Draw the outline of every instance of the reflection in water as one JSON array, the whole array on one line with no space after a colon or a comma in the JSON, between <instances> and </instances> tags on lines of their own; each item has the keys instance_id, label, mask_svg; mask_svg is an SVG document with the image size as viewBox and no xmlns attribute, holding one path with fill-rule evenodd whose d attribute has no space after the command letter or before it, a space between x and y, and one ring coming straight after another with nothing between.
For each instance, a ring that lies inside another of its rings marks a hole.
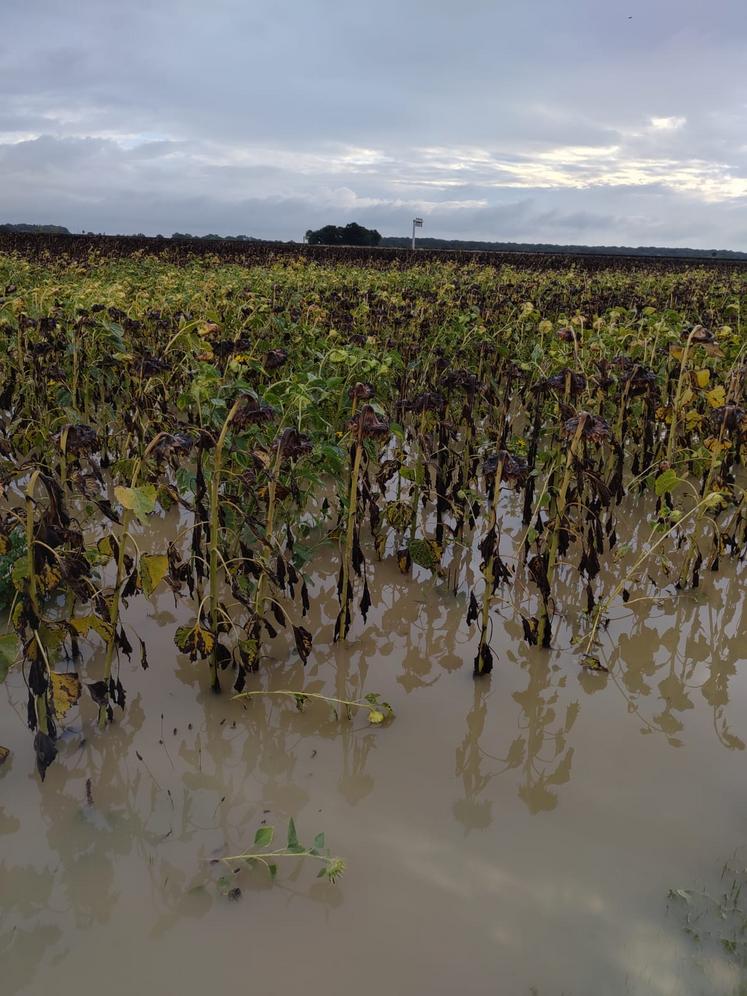
<instances>
[{"instance_id":1,"label":"reflection in water","mask_svg":"<svg viewBox=\"0 0 747 996\"><path fill-rule=\"evenodd\" d=\"M204 669L175 652L171 634L191 610L164 592L150 608L133 599L124 622L149 645L150 670L121 661L129 701L125 717L102 733L95 728L95 706L87 699L66 719L60 757L41 786L31 769L25 720L25 688L17 673L3 686L3 741L15 752L0 771L0 957L3 963L3 996L35 994L73 957L95 959L84 937L126 935L157 964L174 938L195 972L204 929L229 965L236 956L234 929L249 937L245 911L280 928L289 922L308 932L314 952L329 946L328 925L343 932L348 921L362 922L384 960L418 939L407 923L390 936L382 909L407 907L412 921L428 925L453 898L461 860L481 869L467 891L481 925L499 918L506 863L515 863L513 899L524 894L526 936L553 922L542 944L559 963L564 942L577 953L564 985L568 991L648 992L631 986L595 990L583 972L622 979L635 959L619 954L618 934L640 915L641 895L660 864L701 860L695 844L678 829L692 818L680 765L687 764L688 780L723 771L724 786L740 784L728 760L745 746L726 718L742 733L747 694L741 675L745 592L736 571L705 578L701 590L629 601L603 634L608 674L580 671L571 639L584 622L574 617L558 628L556 649L548 653L524 645L507 588L492 621L497 669L481 681L470 677L476 637L464 628L465 584L453 595L426 575L415 585L388 562L378 565L369 620L344 647L323 642L337 612L334 558L315 580L308 627L319 636L305 669L282 635L270 647L272 656L249 687L306 689L352 700L374 690L393 704L397 718L385 729L372 729L361 714L347 718L316 702L299 713L287 699L234 700L209 694ZM275 886L258 872L242 874L243 904L230 907L218 888L212 859L250 845L260 824L283 827L292 815L306 837L324 829L331 845L350 860L350 882L333 890L300 866L284 868ZM499 949L520 993L536 968L516 929L482 934L459 917L450 919L449 942L479 963ZM574 874L590 897L599 935L595 959L546 912L568 902ZM631 851L630 881L604 878L619 856L594 850L618 831ZM665 812L682 813L675 834L667 824L660 831L669 848L644 870ZM445 992L421 962L410 989ZM649 793L629 786L624 819L618 814L620 781L627 773ZM709 823L709 832L732 832L729 809ZM202 990L187 970L178 990L187 996ZM158 550L158 524L153 520L143 547ZM681 984L648 991L695 993ZM282 954L280 941L266 940L268 952ZM711 807L724 806L725 793L709 797ZM420 851L430 846L439 859L427 862ZM149 989L136 970L132 988ZM681 778L657 776L657 766ZM362 994L379 989L363 980ZM539 992L556 992L546 979Z\"/></svg>"},{"instance_id":2,"label":"reflection in water","mask_svg":"<svg viewBox=\"0 0 747 996\"><path fill-rule=\"evenodd\" d=\"M566 678L557 667L551 668L536 652L527 663L528 684L525 690L514 694L513 698L520 706L522 711L519 721L520 736L511 744L514 754L521 754L522 780L519 789L519 796L532 813L550 810L557 805L557 794L552 790L569 782L574 748L567 746L567 738L578 716L579 706L577 701L569 702L562 715L559 707L560 689L566 685Z\"/></svg>"},{"instance_id":3,"label":"reflection in water","mask_svg":"<svg viewBox=\"0 0 747 996\"><path fill-rule=\"evenodd\" d=\"M484 829L492 823L492 804L489 799L481 798L494 775L485 773L482 769L486 759L480 746L480 739L483 733L487 716L487 697L489 693L491 680L488 676L486 681L473 681L473 704L466 718L466 726L464 739L456 751L456 774L461 777L464 791L464 798L457 800L453 806L454 817L468 830Z\"/></svg>"},{"instance_id":4,"label":"reflection in water","mask_svg":"<svg viewBox=\"0 0 747 996\"><path fill-rule=\"evenodd\" d=\"M621 632L611 662L613 680L642 724L641 732L662 733L672 747L682 747L681 735L685 727L684 714L695 709L693 695L698 692L711 708L713 729L722 744L729 749L744 750L744 741L730 731L727 716L730 679L736 675L743 641L742 632L745 596L743 586L715 581L706 592L685 593L661 601L661 606L647 615L626 618L627 632Z\"/></svg>"},{"instance_id":5,"label":"reflection in water","mask_svg":"<svg viewBox=\"0 0 747 996\"><path fill-rule=\"evenodd\" d=\"M528 679L526 687L511 696L521 709L517 717L518 733L511 742L503 758L493 755L480 745L488 717L489 681L475 681L473 704L467 716L464 739L456 751L456 772L462 779L465 797L454 805L455 816L467 830L488 827L493 819L490 799L482 798L494 777L510 772L519 774L518 795L532 814L554 809L558 801L556 789L570 781L574 747L568 746L568 737L578 717L580 705L576 699L561 707L560 692L566 685L566 678L557 666L550 667L541 654L535 653L523 661L522 668Z\"/></svg>"}]
</instances>

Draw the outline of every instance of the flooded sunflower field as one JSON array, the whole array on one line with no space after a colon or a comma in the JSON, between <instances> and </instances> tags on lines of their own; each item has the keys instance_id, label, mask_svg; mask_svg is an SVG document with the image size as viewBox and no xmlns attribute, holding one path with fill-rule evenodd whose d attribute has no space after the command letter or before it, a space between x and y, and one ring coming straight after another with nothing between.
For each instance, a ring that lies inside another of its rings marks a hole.
<instances>
[{"instance_id":1,"label":"flooded sunflower field","mask_svg":"<svg viewBox=\"0 0 747 996\"><path fill-rule=\"evenodd\" d=\"M4 996L228 992L452 996L686 996L747 993L747 632L745 625L747 342L741 323L747 272L734 268L549 268L373 261L196 257L185 247L155 255L0 253L0 990Z\"/></svg>"}]
</instances>

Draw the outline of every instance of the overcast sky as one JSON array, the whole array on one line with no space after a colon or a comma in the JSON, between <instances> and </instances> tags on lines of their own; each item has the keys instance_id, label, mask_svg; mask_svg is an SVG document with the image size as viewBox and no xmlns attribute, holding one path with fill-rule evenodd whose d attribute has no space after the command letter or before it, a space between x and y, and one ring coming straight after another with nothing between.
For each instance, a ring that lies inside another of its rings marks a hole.
<instances>
[{"instance_id":1,"label":"overcast sky","mask_svg":"<svg viewBox=\"0 0 747 996\"><path fill-rule=\"evenodd\" d=\"M424 235L514 241L747 248L747 0L264 0L0 0L0 221L59 223L77 231L245 234L300 241L306 228L355 220L389 234L407 234L414 213L425 218Z\"/></svg>"}]
</instances>

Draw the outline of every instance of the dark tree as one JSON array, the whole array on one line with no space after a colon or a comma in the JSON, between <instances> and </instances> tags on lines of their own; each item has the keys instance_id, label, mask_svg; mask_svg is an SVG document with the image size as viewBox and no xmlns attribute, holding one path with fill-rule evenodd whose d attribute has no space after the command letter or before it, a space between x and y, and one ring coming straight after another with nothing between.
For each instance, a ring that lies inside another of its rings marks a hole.
<instances>
[{"instance_id":1,"label":"dark tree","mask_svg":"<svg viewBox=\"0 0 747 996\"><path fill-rule=\"evenodd\" d=\"M19 223L17 224L9 223L0 224L0 232L17 233L63 234L66 235L72 234L67 227L54 225L33 224Z\"/></svg>"},{"instance_id":2,"label":"dark tree","mask_svg":"<svg viewBox=\"0 0 747 996\"><path fill-rule=\"evenodd\" d=\"M356 223L350 223L345 226L328 225L318 230L307 230L306 235L306 241L311 245L365 246L374 247L379 245L382 237L377 230L370 230Z\"/></svg>"}]
</instances>

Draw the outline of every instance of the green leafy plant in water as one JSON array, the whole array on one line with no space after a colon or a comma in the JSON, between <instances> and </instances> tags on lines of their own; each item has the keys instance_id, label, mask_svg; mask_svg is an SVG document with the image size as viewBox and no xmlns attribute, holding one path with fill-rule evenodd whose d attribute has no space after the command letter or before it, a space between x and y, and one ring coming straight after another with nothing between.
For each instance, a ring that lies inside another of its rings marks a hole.
<instances>
[{"instance_id":1,"label":"green leafy plant in water","mask_svg":"<svg viewBox=\"0 0 747 996\"><path fill-rule=\"evenodd\" d=\"M322 863L317 878L325 878L333 884L341 877L345 869L345 861L339 857L333 856L326 846L325 834L323 832L316 835L311 846L302 845L299 840L294 821L290 817L287 830L287 841L285 846L272 848L275 837L275 828L271 826L262 826L256 831L252 847L245 852L217 859L225 864L241 864L248 867L262 866L266 869L272 880L276 878L278 871L278 861L284 859L305 859ZM230 887L230 878L224 877L219 880L219 885L233 898L238 898Z\"/></svg>"},{"instance_id":2,"label":"green leafy plant in water","mask_svg":"<svg viewBox=\"0 0 747 996\"><path fill-rule=\"evenodd\" d=\"M350 718L354 709L368 709L368 721L373 725L377 725L394 718L394 712L392 706L387 702L382 700L378 693L369 693L361 700L349 700L317 693L282 689L284 690L261 690L245 691L233 697L238 698L249 698L263 696L276 696L293 698L298 710L302 711L308 700L317 700L326 702L331 705L337 717L337 707L343 707Z\"/></svg>"},{"instance_id":3,"label":"green leafy plant in water","mask_svg":"<svg viewBox=\"0 0 747 996\"><path fill-rule=\"evenodd\" d=\"M671 888L668 893L668 909L681 917L683 930L704 953L725 953L741 972L747 972L747 910L742 899L747 882L747 870L737 854L725 863L721 871L719 888L715 890L692 888Z\"/></svg>"}]
</instances>

